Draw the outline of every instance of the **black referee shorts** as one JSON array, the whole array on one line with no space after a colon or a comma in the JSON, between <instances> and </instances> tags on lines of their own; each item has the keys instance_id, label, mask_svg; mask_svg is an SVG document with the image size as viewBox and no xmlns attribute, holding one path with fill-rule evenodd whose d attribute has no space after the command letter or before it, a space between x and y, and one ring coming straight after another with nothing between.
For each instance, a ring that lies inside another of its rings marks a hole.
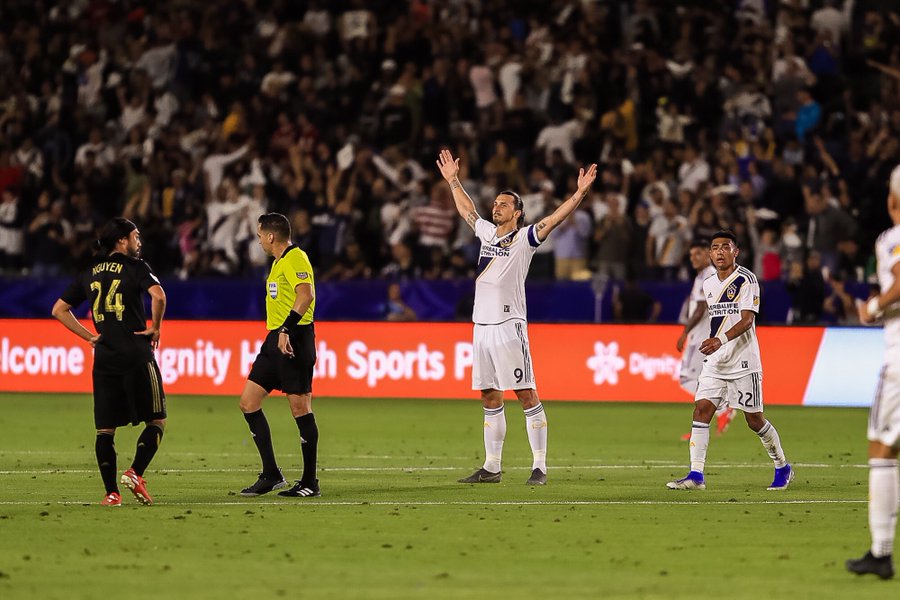
<instances>
[{"instance_id":1,"label":"black referee shorts","mask_svg":"<svg viewBox=\"0 0 900 600\"><path fill-rule=\"evenodd\" d=\"M269 332L247 378L265 389L267 393L273 390L279 390L285 393L298 395L311 393L314 366L316 362L315 334L313 324L296 326L289 337L294 353L293 358L281 353L278 347L278 329Z\"/></svg>"},{"instance_id":2,"label":"black referee shorts","mask_svg":"<svg viewBox=\"0 0 900 600\"><path fill-rule=\"evenodd\" d=\"M140 362L132 368L119 371L93 371L94 411L95 428L106 429L166 418L166 403L159 369L155 359L147 362Z\"/></svg>"}]
</instances>

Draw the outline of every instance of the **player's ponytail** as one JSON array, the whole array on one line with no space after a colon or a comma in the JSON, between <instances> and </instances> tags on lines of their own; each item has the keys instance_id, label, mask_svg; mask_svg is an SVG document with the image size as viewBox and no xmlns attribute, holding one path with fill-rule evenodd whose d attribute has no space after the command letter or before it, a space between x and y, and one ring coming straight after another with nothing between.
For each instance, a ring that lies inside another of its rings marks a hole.
<instances>
[{"instance_id":1,"label":"player's ponytail","mask_svg":"<svg viewBox=\"0 0 900 600\"><path fill-rule=\"evenodd\" d=\"M95 241L94 255L99 257L107 255L115 249L116 245L120 239L126 238L137 228L135 224L129 220L121 217L115 217L106 224L101 231L99 238Z\"/></svg>"}]
</instances>

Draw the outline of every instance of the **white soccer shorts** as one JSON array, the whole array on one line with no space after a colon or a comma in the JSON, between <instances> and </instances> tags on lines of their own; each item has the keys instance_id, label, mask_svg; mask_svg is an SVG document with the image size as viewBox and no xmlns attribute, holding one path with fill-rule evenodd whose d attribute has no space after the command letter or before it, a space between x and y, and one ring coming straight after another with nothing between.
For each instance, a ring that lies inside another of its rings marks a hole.
<instances>
[{"instance_id":1,"label":"white soccer shorts","mask_svg":"<svg viewBox=\"0 0 900 600\"><path fill-rule=\"evenodd\" d=\"M890 447L900 447L900 365L890 363L882 368L873 404L870 408L868 430L868 440L880 443Z\"/></svg>"},{"instance_id":2,"label":"white soccer shorts","mask_svg":"<svg viewBox=\"0 0 900 600\"><path fill-rule=\"evenodd\" d=\"M483 390L488 389L507 390L535 389L535 381L527 331L527 322L517 319L513 319L497 325L475 325L473 335L473 353L472 390Z\"/></svg>"},{"instance_id":3,"label":"white soccer shorts","mask_svg":"<svg viewBox=\"0 0 900 600\"><path fill-rule=\"evenodd\" d=\"M699 342L696 344L690 344L685 346L682 357L679 374L679 383L682 388L690 394L694 394L697 390L699 377L703 364L704 355L699 352Z\"/></svg>"},{"instance_id":4,"label":"white soccer shorts","mask_svg":"<svg viewBox=\"0 0 900 600\"><path fill-rule=\"evenodd\" d=\"M743 377L732 380L721 379L707 375L701 374L695 396L695 401L706 399L713 403L718 410L728 406L749 413L763 412L762 373L752 373Z\"/></svg>"}]
</instances>

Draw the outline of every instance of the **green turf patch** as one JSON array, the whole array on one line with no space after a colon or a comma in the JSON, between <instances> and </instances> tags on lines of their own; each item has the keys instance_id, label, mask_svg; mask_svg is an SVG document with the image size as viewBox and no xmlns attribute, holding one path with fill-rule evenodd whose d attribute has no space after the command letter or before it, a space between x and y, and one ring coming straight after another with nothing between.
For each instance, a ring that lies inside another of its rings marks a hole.
<instances>
[{"instance_id":1,"label":"green turf patch","mask_svg":"<svg viewBox=\"0 0 900 600\"><path fill-rule=\"evenodd\" d=\"M690 426L691 405L548 403L550 483L541 489L524 486L532 465L521 411L510 402L502 484L462 485L454 482L482 464L482 414L478 401L316 399L315 410L320 429L321 498L302 500L269 496L246 500L235 493L255 479L259 460L234 398L170 397L170 421L160 452L146 475L157 505L139 507L126 492L123 508L97 507L103 492L94 458L89 396L3 395L0 401L0 598L94 598L115 591L130 597L486 598L497 593L529 598L755 598L768 594L807 597L889 598L900 594L898 583L852 577L843 570L843 559L863 553L868 543L866 505L865 410L773 407L768 413L798 474L787 492L766 492L773 468L757 438L738 419L724 436L711 440L706 492L673 492L664 483L687 472L688 445L678 439ZM288 478L299 476L299 436L284 399L272 398L265 406L279 460ZM129 465L140 428L127 428L117 434L120 472Z\"/></svg>"}]
</instances>

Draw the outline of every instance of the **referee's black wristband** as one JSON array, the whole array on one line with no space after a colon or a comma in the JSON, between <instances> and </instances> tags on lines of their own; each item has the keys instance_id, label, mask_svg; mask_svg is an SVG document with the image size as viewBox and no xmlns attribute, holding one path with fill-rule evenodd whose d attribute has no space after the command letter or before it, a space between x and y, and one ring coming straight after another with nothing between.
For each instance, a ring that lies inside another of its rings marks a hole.
<instances>
[{"instance_id":1,"label":"referee's black wristband","mask_svg":"<svg viewBox=\"0 0 900 600\"><path fill-rule=\"evenodd\" d=\"M293 330L294 326L298 324L301 319L301 315L295 311L291 310L280 327L279 331L287 333Z\"/></svg>"}]
</instances>

